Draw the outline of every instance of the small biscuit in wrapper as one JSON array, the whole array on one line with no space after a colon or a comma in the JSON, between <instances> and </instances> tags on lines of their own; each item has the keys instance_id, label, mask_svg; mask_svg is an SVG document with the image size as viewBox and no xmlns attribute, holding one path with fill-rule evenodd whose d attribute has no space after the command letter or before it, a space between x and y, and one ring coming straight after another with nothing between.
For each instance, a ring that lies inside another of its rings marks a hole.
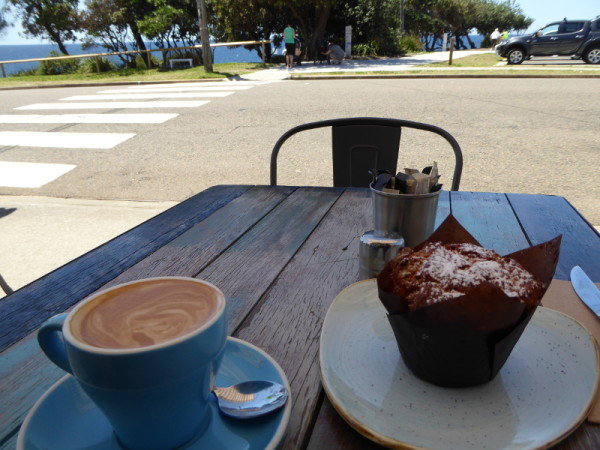
<instances>
[{"instance_id":1,"label":"small biscuit in wrapper","mask_svg":"<svg viewBox=\"0 0 600 450\"><path fill-rule=\"evenodd\" d=\"M539 296L526 303L507 295L499 288L486 281L474 287L466 294L410 311L406 300L394 294L391 273L392 264L388 263L377 278L379 297L388 312L388 319L394 332L400 352L406 365L420 378L437 385L449 387L465 387L484 383L491 380L503 366L541 300L553 277L558 260L561 235L549 241L505 256L516 261L542 285ZM443 244L464 243L480 245L458 222L453 216L449 216L429 238L413 250L418 251L430 242L439 242Z\"/></svg>"}]
</instances>

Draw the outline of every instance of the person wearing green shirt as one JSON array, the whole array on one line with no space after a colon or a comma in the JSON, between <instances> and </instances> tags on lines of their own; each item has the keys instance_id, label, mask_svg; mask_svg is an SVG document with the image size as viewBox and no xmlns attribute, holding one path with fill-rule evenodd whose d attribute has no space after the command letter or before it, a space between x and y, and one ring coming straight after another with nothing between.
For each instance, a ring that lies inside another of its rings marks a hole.
<instances>
[{"instance_id":1,"label":"person wearing green shirt","mask_svg":"<svg viewBox=\"0 0 600 450\"><path fill-rule=\"evenodd\" d=\"M286 52L286 65L289 69L292 67L295 54L295 42L296 34L295 29L288 24L286 28L284 29L283 33L284 41Z\"/></svg>"}]
</instances>

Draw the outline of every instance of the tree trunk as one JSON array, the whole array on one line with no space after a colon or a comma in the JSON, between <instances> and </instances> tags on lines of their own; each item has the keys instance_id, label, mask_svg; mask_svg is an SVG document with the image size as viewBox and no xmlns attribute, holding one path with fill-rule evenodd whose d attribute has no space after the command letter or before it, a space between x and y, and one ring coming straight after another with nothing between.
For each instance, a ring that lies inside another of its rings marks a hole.
<instances>
[{"instance_id":1,"label":"tree trunk","mask_svg":"<svg viewBox=\"0 0 600 450\"><path fill-rule=\"evenodd\" d=\"M310 59L315 59L317 48L317 44L322 40L332 8L332 2L329 0L328 1L324 1L322 6L319 10L315 12L316 22L313 30L307 25L304 17L295 9L293 5L290 5L290 9L294 18L302 25L301 29L307 34L304 36L305 42L304 46L308 49L307 56Z\"/></svg>"},{"instance_id":2,"label":"tree trunk","mask_svg":"<svg viewBox=\"0 0 600 450\"><path fill-rule=\"evenodd\" d=\"M470 35L467 34L466 36L468 41L471 48L471 49L475 49L476 48L475 43L471 40Z\"/></svg>"},{"instance_id":3,"label":"tree trunk","mask_svg":"<svg viewBox=\"0 0 600 450\"><path fill-rule=\"evenodd\" d=\"M137 21L132 21L132 22L128 24L133 35L136 45L138 48L138 50L146 50L146 48L145 43L137 25Z\"/></svg>"},{"instance_id":4,"label":"tree trunk","mask_svg":"<svg viewBox=\"0 0 600 450\"><path fill-rule=\"evenodd\" d=\"M69 55L68 51L65 46L59 34L55 32L52 30L47 30L49 36L52 41L57 44L58 47L61 53L65 55Z\"/></svg>"},{"instance_id":5,"label":"tree trunk","mask_svg":"<svg viewBox=\"0 0 600 450\"><path fill-rule=\"evenodd\" d=\"M204 68L206 73L213 73L212 56L209 39L208 25L206 4L204 0L196 0L199 19L200 33L202 48L202 56Z\"/></svg>"}]
</instances>

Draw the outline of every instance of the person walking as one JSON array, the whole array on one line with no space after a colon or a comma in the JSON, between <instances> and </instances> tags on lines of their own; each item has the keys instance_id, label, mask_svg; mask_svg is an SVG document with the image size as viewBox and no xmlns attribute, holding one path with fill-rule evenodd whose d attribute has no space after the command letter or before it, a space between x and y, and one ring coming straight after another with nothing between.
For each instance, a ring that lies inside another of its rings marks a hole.
<instances>
[{"instance_id":1,"label":"person walking","mask_svg":"<svg viewBox=\"0 0 600 450\"><path fill-rule=\"evenodd\" d=\"M294 57L295 57L296 35L295 29L288 24L283 32L284 37L284 41L286 52L286 68L292 68Z\"/></svg>"}]
</instances>

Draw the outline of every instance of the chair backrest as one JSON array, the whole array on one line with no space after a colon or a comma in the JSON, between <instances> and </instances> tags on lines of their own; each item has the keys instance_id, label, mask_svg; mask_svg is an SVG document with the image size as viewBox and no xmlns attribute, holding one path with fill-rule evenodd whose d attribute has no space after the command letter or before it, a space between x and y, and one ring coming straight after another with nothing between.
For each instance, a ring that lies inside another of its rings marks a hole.
<instances>
[{"instance_id":1,"label":"chair backrest","mask_svg":"<svg viewBox=\"0 0 600 450\"><path fill-rule=\"evenodd\" d=\"M396 172L401 133L402 128L413 128L435 133L446 139L453 149L455 156L455 164L451 190L459 190L463 162L462 152L458 143L448 132L434 125L398 119L361 117L335 119L313 122L300 125L289 130L279 138L272 151L270 169L270 185L277 185L277 158L280 150L285 141L293 135L303 131L319 128L332 127L333 182L335 187L368 187L372 180L368 169L388 170L391 174Z\"/></svg>"},{"instance_id":2,"label":"chair backrest","mask_svg":"<svg viewBox=\"0 0 600 450\"><path fill-rule=\"evenodd\" d=\"M0 288L4 291L6 295L13 293L13 289L8 285L0 273Z\"/></svg>"}]
</instances>

